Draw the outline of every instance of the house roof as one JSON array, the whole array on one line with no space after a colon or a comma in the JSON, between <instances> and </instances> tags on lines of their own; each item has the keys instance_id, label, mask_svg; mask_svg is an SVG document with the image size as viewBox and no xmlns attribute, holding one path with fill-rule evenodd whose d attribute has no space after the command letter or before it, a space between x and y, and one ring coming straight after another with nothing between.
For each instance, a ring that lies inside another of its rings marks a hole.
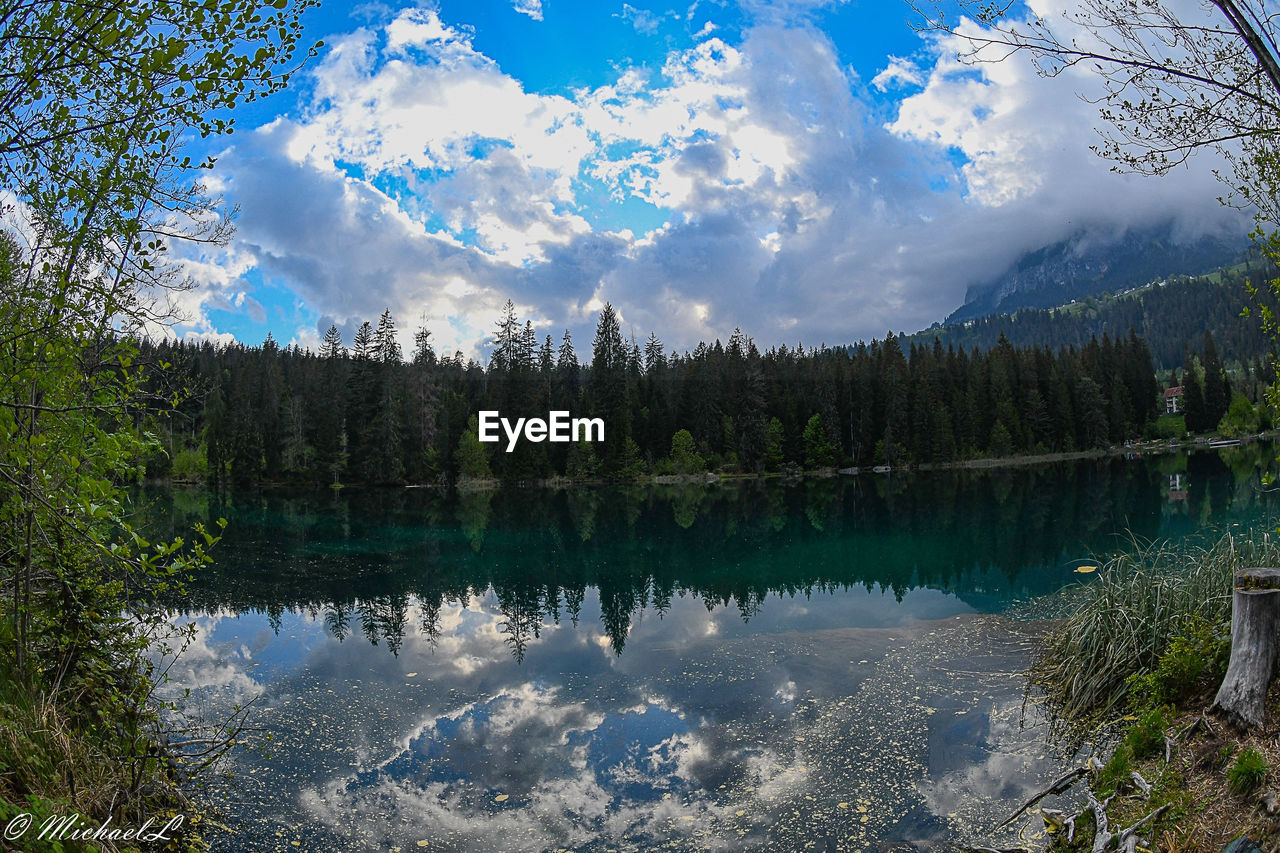
<instances>
[{"instance_id":1,"label":"house roof","mask_svg":"<svg viewBox=\"0 0 1280 853\"><path fill-rule=\"evenodd\" d=\"M1184 386L1175 386L1164 390L1164 397L1167 398L1179 396L1183 396L1184 392Z\"/></svg>"}]
</instances>

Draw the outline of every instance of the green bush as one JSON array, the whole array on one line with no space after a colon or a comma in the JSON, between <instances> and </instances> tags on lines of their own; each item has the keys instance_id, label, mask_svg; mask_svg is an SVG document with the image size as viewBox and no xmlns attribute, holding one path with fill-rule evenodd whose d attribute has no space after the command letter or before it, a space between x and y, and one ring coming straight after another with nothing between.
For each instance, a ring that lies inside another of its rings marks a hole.
<instances>
[{"instance_id":1,"label":"green bush","mask_svg":"<svg viewBox=\"0 0 1280 853\"><path fill-rule=\"evenodd\" d=\"M1232 396L1229 408L1218 424L1218 432L1225 437L1235 437L1259 432L1261 418L1257 410L1245 395L1237 393Z\"/></svg>"},{"instance_id":2,"label":"green bush","mask_svg":"<svg viewBox=\"0 0 1280 853\"><path fill-rule=\"evenodd\" d=\"M1265 779L1268 767L1263 757L1256 749L1249 747L1240 752L1235 762L1227 771L1227 777L1228 785L1232 792L1241 796L1246 795L1260 787Z\"/></svg>"},{"instance_id":3,"label":"green bush","mask_svg":"<svg viewBox=\"0 0 1280 853\"><path fill-rule=\"evenodd\" d=\"M1211 547L1159 543L1113 559L1070 595L1068 617L1046 636L1036 653L1031 672L1032 681L1044 690L1050 702L1067 720L1084 721L1115 716L1141 684L1155 699L1137 702L1138 707L1157 707L1178 696L1196 674L1202 680L1217 670L1223 649L1218 639L1207 639L1201 628L1189 634L1189 626L1219 626L1229 619L1233 573L1247 566L1280 565L1280 544L1272 533L1260 531L1245 539L1228 533ZM1150 672L1158 675L1147 683L1138 680ZM1170 687L1174 695L1164 699Z\"/></svg>"},{"instance_id":4,"label":"green bush","mask_svg":"<svg viewBox=\"0 0 1280 853\"><path fill-rule=\"evenodd\" d=\"M1169 439L1182 438L1186 433L1185 417L1179 413L1175 415L1164 415L1158 418L1155 423L1155 436L1162 439Z\"/></svg>"},{"instance_id":5,"label":"green bush","mask_svg":"<svg viewBox=\"0 0 1280 853\"><path fill-rule=\"evenodd\" d=\"M673 434L670 458L672 466L676 473L683 474L693 474L705 472L708 464L705 459L698 451L696 443L690 432L684 428Z\"/></svg>"},{"instance_id":6,"label":"green bush","mask_svg":"<svg viewBox=\"0 0 1280 853\"><path fill-rule=\"evenodd\" d=\"M1166 705L1175 705L1220 681L1225 672L1230 652L1229 622L1222 622L1215 628L1202 618L1193 618L1184 632L1172 638L1168 647L1153 670L1131 675L1126 684L1130 707L1136 712L1146 711Z\"/></svg>"},{"instance_id":7,"label":"green bush","mask_svg":"<svg viewBox=\"0 0 1280 853\"><path fill-rule=\"evenodd\" d=\"M1124 744L1136 759L1141 759L1158 753L1164 746L1166 722L1162 710L1156 707L1141 715L1124 738Z\"/></svg>"},{"instance_id":8,"label":"green bush","mask_svg":"<svg viewBox=\"0 0 1280 853\"><path fill-rule=\"evenodd\" d=\"M805 461L808 468L816 469L834 466L837 458L837 450L828 438L820 414L814 414L807 422L803 432L803 440L805 451Z\"/></svg>"},{"instance_id":9,"label":"green bush","mask_svg":"<svg viewBox=\"0 0 1280 853\"><path fill-rule=\"evenodd\" d=\"M207 458L205 449L202 445L199 449L185 448L178 451L174 456L170 474L173 480L185 482L200 482L206 479L207 471Z\"/></svg>"},{"instance_id":10,"label":"green bush","mask_svg":"<svg viewBox=\"0 0 1280 853\"><path fill-rule=\"evenodd\" d=\"M1095 786L1100 795L1106 794L1117 791L1123 786L1130 782L1132 767L1130 750L1126 744L1122 743L1117 748L1107 763L1099 773Z\"/></svg>"}]
</instances>

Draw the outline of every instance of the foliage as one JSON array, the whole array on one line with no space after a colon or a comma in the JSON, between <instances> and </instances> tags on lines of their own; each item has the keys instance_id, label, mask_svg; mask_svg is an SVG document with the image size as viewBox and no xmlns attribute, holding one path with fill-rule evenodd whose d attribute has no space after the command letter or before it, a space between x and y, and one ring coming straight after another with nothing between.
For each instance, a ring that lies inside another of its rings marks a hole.
<instances>
[{"instance_id":1,"label":"foliage","mask_svg":"<svg viewBox=\"0 0 1280 853\"><path fill-rule=\"evenodd\" d=\"M174 455L170 472L170 476L176 481L185 482L203 482L209 474L206 449L202 446L198 448L184 447Z\"/></svg>"},{"instance_id":2,"label":"foliage","mask_svg":"<svg viewBox=\"0 0 1280 853\"><path fill-rule=\"evenodd\" d=\"M1164 439L1182 439L1186 434L1186 421L1184 416L1180 414L1167 414L1156 419L1154 432L1157 438Z\"/></svg>"},{"instance_id":3,"label":"foliage","mask_svg":"<svg viewBox=\"0 0 1280 853\"><path fill-rule=\"evenodd\" d=\"M299 15L317 0L272 3L270 8L238 3L179 3L163 0L108 5L72 0L58 3L6 3L0 21L0 68L4 69L0 115L0 186L14 193L34 230L31 248L42 273L67 288L87 285L86 269L101 270L93 285L111 310L136 317L154 316L139 287L164 282L163 252L173 236L217 241L226 235L226 220L217 215L218 206L191 177L198 165L181 153L184 135L195 132L204 137L232 132L231 108L282 89L299 46Z\"/></svg>"},{"instance_id":4,"label":"foliage","mask_svg":"<svg viewBox=\"0 0 1280 853\"><path fill-rule=\"evenodd\" d=\"M1218 667L1220 643L1216 634L1188 634L1188 625L1220 625L1229 619L1232 579L1236 570L1251 565L1275 565L1280 558L1280 544L1270 532L1256 532L1242 538L1230 533L1208 547L1159 543L1138 547L1132 553L1116 557L1075 591L1069 616L1047 636L1033 660L1032 681L1044 689L1052 704L1070 720L1104 719L1121 708L1133 689L1140 684L1151 691L1182 690L1195 665L1188 657L1204 656L1207 667ZM1163 673L1151 682L1130 680L1159 670L1161 659L1175 649ZM1186 644L1174 649L1177 637L1186 637ZM1157 692L1155 702L1161 704L1163 692Z\"/></svg>"},{"instance_id":5,"label":"foliage","mask_svg":"<svg viewBox=\"0 0 1280 853\"><path fill-rule=\"evenodd\" d=\"M836 460L836 450L828 438L820 414L815 414L807 421L803 434L806 466L810 468L821 468L833 466Z\"/></svg>"},{"instance_id":6,"label":"foliage","mask_svg":"<svg viewBox=\"0 0 1280 853\"><path fill-rule=\"evenodd\" d=\"M1225 673L1229 658L1230 646L1229 624L1224 622L1214 626L1201 617L1193 615L1172 639L1153 669L1132 675L1128 678L1126 685L1130 706L1136 711L1147 711L1167 705L1176 705L1195 694L1216 685Z\"/></svg>"},{"instance_id":7,"label":"foliage","mask_svg":"<svg viewBox=\"0 0 1280 853\"><path fill-rule=\"evenodd\" d=\"M1266 0L1213 0L1198 13L1160 1L1085 0L1053 21L1036 14L1019 19L1020 7L974 0L960 0L959 11L983 27L960 27L961 18L950 19L951 4L934 3L931 13L916 5L924 18L923 28L955 37L963 47L960 59L973 63L997 61L1019 53L1029 54L1040 75L1053 77L1078 67L1092 70L1104 85L1100 114L1109 127L1100 131L1103 143L1094 149L1126 171L1161 175L1182 164L1197 150L1214 147L1233 167L1218 174L1242 205L1255 205L1267 220L1280 226L1273 156L1280 129L1280 64L1275 51L1280 38L1280 16Z\"/></svg>"},{"instance_id":8,"label":"foliage","mask_svg":"<svg viewBox=\"0 0 1280 853\"><path fill-rule=\"evenodd\" d=\"M1240 796L1246 795L1261 787L1264 781L1269 768L1262 754L1252 747L1247 747L1238 754L1235 761L1226 773L1229 788L1234 793Z\"/></svg>"},{"instance_id":9,"label":"foliage","mask_svg":"<svg viewBox=\"0 0 1280 853\"><path fill-rule=\"evenodd\" d=\"M1229 408L1218 424L1217 431L1225 437L1237 437L1258 432L1262 418L1254 405L1244 395L1236 394L1232 396Z\"/></svg>"},{"instance_id":10,"label":"foliage","mask_svg":"<svg viewBox=\"0 0 1280 853\"><path fill-rule=\"evenodd\" d=\"M1132 757L1127 745L1122 743L1113 753L1098 775L1095 785L1100 794L1105 794L1113 792L1130 783L1130 776L1132 769Z\"/></svg>"},{"instance_id":11,"label":"foliage","mask_svg":"<svg viewBox=\"0 0 1280 853\"><path fill-rule=\"evenodd\" d=\"M174 592L189 572L205 564L216 536L197 525L191 541L150 542L133 528L125 489L165 454L152 432L154 403L175 403L182 389L158 378L165 365L147 375L132 335L166 318L168 289L179 286L166 255L170 240L221 240L229 222L193 178L196 167L180 150L184 135L231 132L226 110L285 86L300 31L298 15L315 0L273 2L270 11L246 4L184 3L155 0L109 5L73 2L5 4L0 13L0 189L19 231L0 235L0 601L0 684L7 688L1 787L5 808L66 803L89 819L136 825L177 796L157 742L160 726L145 649L169 630L155 597Z\"/></svg>"},{"instance_id":12,"label":"foliage","mask_svg":"<svg viewBox=\"0 0 1280 853\"><path fill-rule=\"evenodd\" d=\"M142 344L145 359L172 363L176 376L205 395L174 406L166 428L178 443L204 441L210 480L390 483L435 481L424 462L433 447L449 478L460 476L458 447L474 413L494 409L509 419L546 416L552 409L604 419L606 442L593 448L603 477L627 479L644 466L660 466L670 455L674 435L685 429L708 464L731 472L826 467L847 459L858 465L927 463L999 453L1055 452L1115 444L1143 435L1158 413L1158 384L1145 343L1135 335L1099 338L1061 352L1015 347L1002 337L990 352L913 345L904 353L893 336L851 349L774 348L762 353L748 337L736 332L728 346L701 344L690 353L666 355L653 335L645 352L621 340L615 316L602 312L597 341L611 364L578 365L567 334L557 361L548 340L539 348L529 322L521 323L510 305L497 324L494 356L487 366L455 356L416 358L410 363L376 356L374 325L364 325L352 357L346 354L336 330L321 355L293 347L195 344L168 341ZM569 474L570 445L521 441L488 460L493 475L507 481ZM380 327L394 322L384 313Z\"/></svg>"},{"instance_id":13,"label":"foliage","mask_svg":"<svg viewBox=\"0 0 1280 853\"><path fill-rule=\"evenodd\" d=\"M680 474L692 474L704 472L706 468L706 461L698 451L696 444L691 434L686 429L681 429L673 436L671 446L671 457L674 472Z\"/></svg>"},{"instance_id":14,"label":"foliage","mask_svg":"<svg viewBox=\"0 0 1280 853\"><path fill-rule=\"evenodd\" d=\"M461 478L471 480L486 480L492 478L492 472L489 465L489 451L478 439L478 416L473 415L466 430L461 433L455 454L455 461Z\"/></svg>"},{"instance_id":15,"label":"foliage","mask_svg":"<svg viewBox=\"0 0 1280 853\"><path fill-rule=\"evenodd\" d=\"M1126 734L1123 742L1133 757L1139 760L1156 754L1164 748L1164 731L1166 723L1162 709L1153 708L1141 714Z\"/></svg>"}]
</instances>

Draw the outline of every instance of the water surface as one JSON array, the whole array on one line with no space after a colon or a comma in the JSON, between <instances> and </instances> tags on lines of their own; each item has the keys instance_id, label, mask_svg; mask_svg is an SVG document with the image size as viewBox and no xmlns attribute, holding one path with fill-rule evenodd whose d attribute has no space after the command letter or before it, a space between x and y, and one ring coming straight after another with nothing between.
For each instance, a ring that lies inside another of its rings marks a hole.
<instances>
[{"instance_id":1,"label":"water surface","mask_svg":"<svg viewBox=\"0 0 1280 853\"><path fill-rule=\"evenodd\" d=\"M212 717L256 696L252 719L272 738L264 750L239 752L210 786L234 833L218 839L214 849L473 850L859 850L895 844L934 848L965 840L989 845L1035 831L1034 820L994 833L994 827L1067 760L1046 744L1043 720L1025 704L1023 670L1040 623L1029 619L1054 591L1087 577L1074 570L1134 542L1267 523L1275 511L1256 479L1262 448L1112 460L1018 469L702 486L441 493L422 489L313 495L166 493L151 495L156 526L175 530L224 515L230 522L214 568L193 584L175 619L195 624L195 641L174 667L175 687L193 687L186 711Z\"/></svg>"}]
</instances>

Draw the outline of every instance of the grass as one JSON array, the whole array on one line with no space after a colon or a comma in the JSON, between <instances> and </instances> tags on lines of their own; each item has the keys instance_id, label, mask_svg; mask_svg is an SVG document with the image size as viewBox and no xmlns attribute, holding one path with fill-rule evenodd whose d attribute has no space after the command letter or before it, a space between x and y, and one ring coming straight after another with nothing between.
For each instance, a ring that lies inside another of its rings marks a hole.
<instances>
[{"instance_id":1,"label":"grass","mask_svg":"<svg viewBox=\"0 0 1280 853\"><path fill-rule=\"evenodd\" d=\"M1222 656L1222 626L1229 622L1233 574L1243 567L1280 564L1280 542L1272 533L1260 532L1244 537L1228 533L1209 547L1163 543L1149 545L1113 559L1075 591L1072 611L1060 627L1051 633L1037 654L1031 668L1031 681L1044 690L1051 705L1064 719L1080 722L1095 722L1117 716L1135 695L1143 677L1156 673L1159 677L1148 680L1150 689L1177 691L1193 685L1176 683L1178 678L1211 679ZM1131 703L1138 707L1157 706L1163 702L1157 696ZM1181 661L1165 657L1171 649L1187 657Z\"/></svg>"},{"instance_id":2,"label":"grass","mask_svg":"<svg viewBox=\"0 0 1280 853\"><path fill-rule=\"evenodd\" d=\"M30 815L36 828L49 818L81 815L84 825L99 826L109 819L113 827L138 827L150 816L162 825L181 810L186 819L185 828L169 849L192 851L205 849L196 827L201 818L144 744L141 732L128 733L125 726L91 723L81 712L86 701L63 692L55 695L25 687L0 664L0 829L21 814ZM6 839L3 849L20 851L137 850L136 844L104 838L89 846L68 839L61 842L40 839L34 829L17 839Z\"/></svg>"},{"instance_id":3,"label":"grass","mask_svg":"<svg viewBox=\"0 0 1280 853\"><path fill-rule=\"evenodd\" d=\"M1263 849L1279 849L1280 824L1259 808L1271 766L1280 766L1280 745L1266 732L1238 732L1208 721L1203 713L1224 673L1230 648L1229 623L1234 573L1246 567L1280 565L1280 536L1260 530L1243 536L1228 533L1210 545L1156 543L1112 560L1069 593L1070 612L1044 640L1033 661L1032 681L1044 690L1064 734L1099 733L1114 747L1089 783L1098 798L1117 793L1106 810L1113 828L1130 825L1166 805L1167 809L1145 830L1155 849L1218 850L1241 833L1265 841ZM1055 849L1088 850L1087 831L1070 848L1058 841ZM1273 684L1267 707L1280 707L1280 684ZM1150 794L1140 791L1134 773L1150 782ZM1173 741L1167 754L1165 735Z\"/></svg>"},{"instance_id":4,"label":"grass","mask_svg":"<svg viewBox=\"0 0 1280 853\"><path fill-rule=\"evenodd\" d=\"M1249 747L1240 752L1234 763L1228 770L1226 775L1229 789L1238 796L1245 796L1261 787L1266 777L1268 766L1262 754L1256 749Z\"/></svg>"}]
</instances>

